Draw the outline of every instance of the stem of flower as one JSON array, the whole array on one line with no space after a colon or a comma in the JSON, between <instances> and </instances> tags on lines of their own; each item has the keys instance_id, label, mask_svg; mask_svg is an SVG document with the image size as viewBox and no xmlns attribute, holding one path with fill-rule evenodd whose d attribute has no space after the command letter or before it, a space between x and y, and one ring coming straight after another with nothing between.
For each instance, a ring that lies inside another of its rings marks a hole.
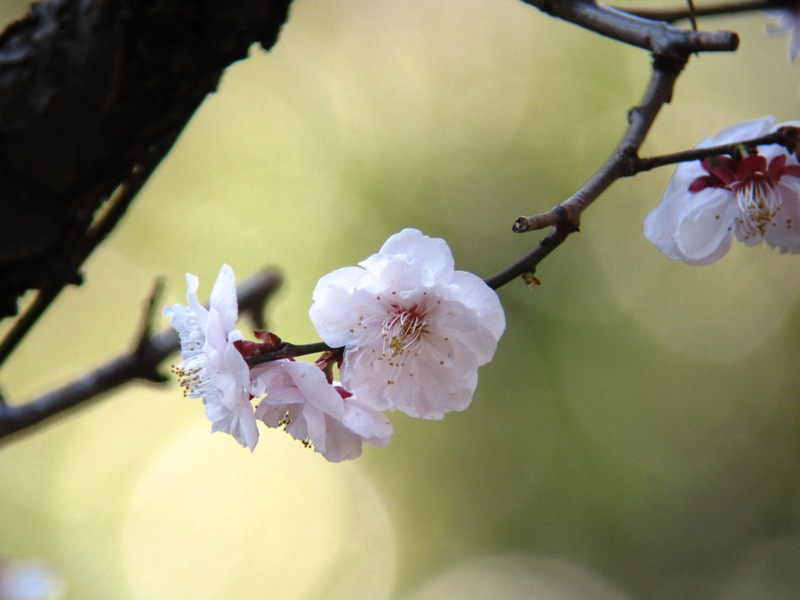
<instances>
[{"instance_id":1,"label":"stem of flower","mask_svg":"<svg viewBox=\"0 0 800 600\"><path fill-rule=\"evenodd\" d=\"M257 365L281 359L319 353L335 349L322 342L299 345L284 342L279 348L271 352L245 358L245 360L251 368Z\"/></svg>"}]
</instances>

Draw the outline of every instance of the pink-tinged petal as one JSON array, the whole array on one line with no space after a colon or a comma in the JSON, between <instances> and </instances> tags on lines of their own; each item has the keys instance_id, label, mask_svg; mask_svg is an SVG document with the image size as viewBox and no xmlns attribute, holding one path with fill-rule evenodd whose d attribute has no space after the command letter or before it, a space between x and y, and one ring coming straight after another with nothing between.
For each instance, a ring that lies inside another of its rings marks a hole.
<instances>
[{"instance_id":1,"label":"pink-tinged petal","mask_svg":"<svg viewBox=\"0 0 800 600\"><path fill-rule=\"evenodd\" d=\"M438 238L431 238L423 234L417 229L407 228L392 236L385 242L380 251L381 254L405 256L411 264L427 272L433 279L425 285L442 284L447 284L454 269L454 260L450 249L445 240Z\"/></svg>"},{"instance_id":2,"label":"pink-tinged petal","mask_svg":"<svg viewBox=\"0 0 800 600\"><path fill-rule=\"evenodd\" d=\"M308 403L309 397L302 411L302 418L296 417L291 424L286 427L286 431L299 440L308 439L313 445L316 450L324 455L326 448L326 422L325 413L314 406Z\"/></svg>"},{"instance_id":3,"label":"pink-tinged petal","mask_svg":"<svg viewBox=\"0 0 800 600\"><path fill-rule=\"evenodd\" d=\"M333 386L329 384L322 370L315 365L302 362L286 362L284 368L291 378L292 382L306 399L306 403L311 403L319 410L340 420L344 412L343 400Z\"/></svg>"},{"instance_id":4,"label":"pink-tinged petal","mask_svg":"<svg viewBox=\"0 0 800 600\"><path fill-rule=\"evenodd\" d=\"M344 460L351 460L359 457L362 453L362 446L364 441L376 445L370 440L366 439L349 429L345 424L330 417L326 417L326 444L325 451L320 453L330 462L340 462Z\"/></svg>"},{"instance_id":5,"label":"pink-tinged petal","mask_svg":"<svg viewBox=\"0 0 800 600\"><path fill-rule=\"evenodd\" d=\"M797 253L800 249L800 181L787 180L783 179L778 189L782 200L781 206L774 218L772 224L765 229L764 239L770 247L779 249L783 253L788 252Z\"/></svg>"},{"instance_id":6,"label":"pink-tinged petal","mask_svg":"<svg viewBox=\"0 0 800 600\"><path fill-rule=\"evenodd\" d=\"M258 431L252 405L241 397L234 407L230 407L221 401L214 401L210 398L206 398L205 411L207 418L212 422L212 432L221 432L229 434L241 445L253 451L258 439Z\"/></svg>"},{"instance_id":7,"label":"pink-tinged petal","mask_svg":"<svg viewBox=\"0 0 800 600\"><path fill-rule=\"evenodd\" d=\"M456 299L475 312L480 320L482 325L490 331L496 340L500 339L505 329L506 323L504 312L497 293L493 290L479 277L471 273L463 271L454 271L451 285L459 287L457 295L451 296L448 290L444 292L445 296ZM446 290L453 289L449 285Z\"/></svg>"},{"instance_id":8,"label":"pink-tinged petal","mask_svg":"<svg viewBox=\"0 0 800 600\"><path fill-rule=\"evenodd\" d=\"M188 273L186 274L187 290L187 300L189 304L189 308L192 310L202 309L202 311L206 311L206 310L199 301L197 297L197 291L199 287L199 280L197 276Z\"/></svg>"},{"instance_id":9,"label":"pink-tinged petal","mask_svg":"<svg viewBox=\"0 0 800 600\"><path fill-rule=\"evenodd\" d=\"M675 236L682 213L680 204L675 200L675 196L668 196L666 192L661 204L647 215L643 224L643 235L664 254L674 260L683 260L683 256L679 250L675 240Z\"/></svg>"},{"instance_id":10,"label":"pink-tinged petal","mask_svg":"<svg viewBox=\"0 0 800 600\"><path fill-rule=\"evenodd\" d=\"M228 338L228 331L226 331L222 323L221 315L215 311L209 313L206 331L206 339L203 350L213 364L218 365L223 361L222 357Z\"/></svg>"},{"instance_id":11,"label":"pink-tinged petal","mask_svg":"<svg viewBox=\"0 0 800 600\"><path fill-rule=\"evenodd\" d=\"M405 229L391 236L384 244L379 252L363 261L359 264L388 284L409 287L444 285L448 284L454 268L453 256L446 242L438 238L431 238L414 229ZM407 265L408 270L403 270L398 262ZM386 268L392 268L391 272L386 272Z\"/></svg>"},{"instance_id":12,"label":"pink-tinged petal","mask_svg":"<svg viewBox=\"0 0 800 600\"><path fill-rule=\"evenodd\" d=\"M380 280L382 289L400 290L431 286L434 280L430 273L418 268L413 264L406 261L405 257L392 255L375 255L361 263L375 278Z\"/></svg>"},{"instance_id":13,"label":"pink-tinged petal","mask_svg":"<svg viewBox=\"0 0 800 600\"><path fill-rule=\"evenodd\" d=\"M353 343L359 334L363 315L372 313L379 302L372 293L356 288L363 281L372 277L359 267L347 267L335 271L323 277L316 286L313 295L314 302L309 311L309 316L322 340L331 347L340 347Z\"/></svg>"},{"instance_id":14,"label":"pink-tinged petal","mask_svg":"<svg viewBox=\"0 0 800 600\"><path fill-rule=\"evenodd\" d=\"M342 423L350 430L355 433L373 446L380 447L386 446L392 438L393 429L388 417L368 404L357 399L365 393L357 391L355 397L348 398L345 402L345 411Z\"/></svg>"},{"instance_id":15,"label":"pink-tinged petal","mask_svg":"<svg viewBox=\"0 0 800 600\"><path fill-rule=\"evenodd\" d=\"M225 329L229 330L233 328L238 317L238 303L236 293L235 276L232 268L225 263L221 268L218 276L211 293L209 303L210 309L219 313Z\"/></svg>"},{"instance_id":16,"label":"pink-tinged petal","mask_svg":"<svg viewBox=\"0 0 800 600\"><path fill-rule=\"evenodd\" d=\"M739 210L735 202L731 202L730 193L723 190L704 192L705 198L687 211L678 226L675 236L678 251L685 263L696 265L711 264L726 254L732 243L734 236L734 224Z\"/></svg>"}]
</instances>

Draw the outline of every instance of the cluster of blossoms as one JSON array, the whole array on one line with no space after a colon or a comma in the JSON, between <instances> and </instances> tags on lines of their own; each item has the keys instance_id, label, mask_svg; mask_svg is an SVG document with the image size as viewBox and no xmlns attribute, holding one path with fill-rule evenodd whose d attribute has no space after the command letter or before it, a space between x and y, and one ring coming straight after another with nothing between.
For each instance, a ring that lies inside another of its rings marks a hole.
<instances>
[{"instance_id":1,"label":"cluster of blossoms","mask_svg":"<svg viewBox=\"0 0 800 600\"><path fill-rule=\"evenodd\" d=\"M800 166L797 155L778 144L751 148L740 146L731 155L721 155L679 165L669 183L659 206L646 217L644 224L644 235L670 258L696 265L710 264L718 260L728 252L735 237L750 247L764 241L771 247L794 254L800 252ZM775 125L774 117L766 117L733 126L700 143L696 148L706 148L754 139L784 127L800 127L800 121Z\"/></svg>"},{"instance_id":2,"label":"cluster of blossoms","mask_svg":"<svg viewBox=\"0 0 800 600\"><path fill-rule=\"evenodd\" d=\"M417 230L407 229L390 237L379 251L356 266L339 269L323 277L315 287L310 317L324 343L338 351L325 353L315 365L286 358L250 366L247 359L275 349L279 338L267 332L256 332L261 342L244 341L241 332L234 328L238 315L233 270L225 264L212 290L208 310L197 301L198 279L188 274L188 306L176 305L164 309L180 336L182 365L175 369L186 396L202 398L213 430L230 434L242 445L253 450L259 438L257 420L272 428L281 428L334 463L361 455L363 441L375 446L386 446L394 430L384 412L398 410L415 417L440 420L446 412L466 409L477 386L477 368L491 360L505 327L505 317L496 293L474 274L454 270L453 256L444 240L429 238ZM332 380L333 361L339 364L341 383Z\"/></svg>"}]
</instances>

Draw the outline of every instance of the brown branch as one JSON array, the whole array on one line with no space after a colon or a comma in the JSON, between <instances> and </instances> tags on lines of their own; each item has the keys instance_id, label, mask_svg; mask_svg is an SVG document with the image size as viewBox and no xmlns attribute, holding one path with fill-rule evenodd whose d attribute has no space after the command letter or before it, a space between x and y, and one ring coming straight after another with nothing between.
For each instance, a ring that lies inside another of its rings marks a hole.
<instances>
[{"instance_id":1,"label":"brown branch","mask_svg":"<svg viewBox=\"0 0 800 600\"><path fill-rule=\"evenodd\" d=\"M162 362L179 350L178 336L172 328L168 328L155 335L149 335L149 325L144 325L132 350L126 352L85 374L74 381L58 389L19 405L0 404L0 439L4 439L76 407L84 405L90 400L95 399L134 380L159 382L167 380L158 370ZM264 303L279 287L281 279L276 271L267 269L249 278L236 287L240 309L243 314L263 313ZM154 306L155 301L151 295L150 307ZM145 315L151 315L152 311L148 310Z\"/></svg>"},{"instance_id":2,"label":"brown branch","mask_svg":"<svg viewBox=\"0 0 800 600\"><path fill-rule=\"evenodd\" d=\"M738 37L734 32L716 31L712 32L683 30L664 22L643 18L632 13L617 9L588 0L521 0L550 15L571 22L584 28L612 39L648 50L656 55L684 59L692 53L700 52L733 51L738 47Z\"/></svg>"},{"instance_id":3,"label":"brown branch","mask_svg":"<svg viewBox=\"0 0 800 600\"><path fill-rule=\"evenodd\" d=\"M741 3L725 3L700 7L695 6L693 12L690 8L668 9L621 9L633 15L652 20L674 23L680 20L687 19L694 17L720 16L765 10L784 9L796 8L796 0L749 0Z\"/></svg>"},{"instance_id":4,"label":"brown branch","mask_svg":"<svg viewBox=\"0 0 800 600\"><path fill-rule=\"evenodd\" d=\"M338 350L329 346L323 342L319 342L300 345L293 344L288 342L282 342L278 348L272 351L246 358L246 361L251 368L257 365L282 359L326 352L332 350Z\"/></svg>"},{"instance_id":5,"label":"brown branch","mask_svg":"<svg viewBox=\"0 0 800 600\"><path fill-rule=\"evenodd\" d=\"M539 242L535 248L512 265L484 281L494 290L521 275L533 276L539 263L566 240L570 234L579 231L581 215L615 180L629 175L631 162L638 159L638 152L663 105L670 102L677 78L693 53L715 51L734 51L738 46L738 36L731 32L686 31L667 24L649 20L587 0L566 0L555 2L544 0L523 0L547 13L619 41L650 50L653 54L653 74L641 102L628 113L629 126L611 158L571 197L547 212L529 217L518 217L511 230L519 233L553 226L554 230Z\"/></svg>"},{"instance_id":6,"label":"brown branch","mask_svg":"<svg viewBox=\"0 0 800 600\"><path fill-rule=\"evenodd\" d=\"M615 178L628 177L660 167L685 162L690 162L720 155L732 155L743 147L752 149L764 145L781 145L791 153L796 152L800 141L800 128L792 127L783 127L777 131L755 138L720 145L643 158L639 158L634 152L622 153L618 158L618 168L614 169ZM519 217L513 226L513 231L522 232L538 230L553 226L565 227L571 224L575 226L582 212L588 204L572 203L578 195L555 207L551 211L528 217ZM597 184L586 184L594 190L602 191Z\"/></svg>"},{"instance_id":7,"label":"brown branch","mask_svg":"<svg viewBox=\"0 0 800 600\"><path fill-rule=\"evenodd\" d=\"M780 145L784 147L791 153L796 152L800 138L800 129L793 127L784 127L777 131L760 137L732 143L703 148L698 148L690 150L644 158L634 158L628 167L626 176L631 176L663 166L704 159L710 157L724 155L732 155L742 147L749 148L765 145Z\"/></svg>"}]
</instances>

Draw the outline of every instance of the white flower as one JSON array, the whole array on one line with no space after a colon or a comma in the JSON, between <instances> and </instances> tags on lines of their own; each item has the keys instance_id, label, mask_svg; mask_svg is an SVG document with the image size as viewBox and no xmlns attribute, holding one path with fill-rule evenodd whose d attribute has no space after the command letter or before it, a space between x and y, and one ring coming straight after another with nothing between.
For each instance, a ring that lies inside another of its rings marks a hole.
<instances>
[{"instance_id":1,"label":"white flower","mask_svg":"<svg viewBox=\"0 0 800 600\"><path fill-rule=\"evenodd\" d=\"M770 35L779 35L788 34L791 36L789 48L789 52L790 60L795 61L800 53L800 28L797 27L800 22L800 3L793 9L777 9L764 11L770 16L775 19L775 22L767 25L767 33Z\"/></svg>"},{"instance_id":2,"label":"white flower","mask_svg":"<svg viewBox=\"0 0 800 600\"><path fill-rule=\"evenodd\" d=\"M268 394L256 407L256 417L270 427L283 426L292 437L313 448L331 462L353 459L361 455L363 441L376 446L385 446L391 439L392 427L385 415L357 399L357 396L329 383L323 371L318 367L309 363L281 360L255 367L253 374Z\"/></svg>"},{"instance_id":3,"label":"white flower","mask_svg":"<svg viewBox=\"0 0 800 600\"><path fill-rule=\"evenodd\" d=\"M445 412L466 409L477 385L477 368L491 360L505 327L505 317L496 293L474 274L454 270L453 257L445 240L428 238L416 229L406 229L389 238L378 253L359 263L361 267L345 267L324 276L315 288L310 316L321 338L331 347L346 347L341 371L342 383L349 389L363 388L376 409L398 409L412 416L433 419L442 418Z\"/></svg>"},{"instance_id":4,"label":"white flower","mask_svg":"<svg viewBox=\"0 0 800 600\"><path fill-rule=\"evenodd\" d=\"M258 440L258 433L254 410L249 398L261 392L251 384L248 365L234 344L242 339L241 333L234 328L238 313L234 273L230 266L223 265L212 291L208 310L200 304L197 298L198 278L190 274L186 275L188 289L187 293L188 307L178 304L164 308L164 317L171 317L171 324L178 332L181 344L182 365L175 369L186 396L203 398L206 416L212 423L212 432L220 431L230 434L243 446L253 450Z\"/></svg>"},{"instance_id":5,"label":"white flower","mask_svg":"<svg viewBox=\"0 0 800 600\"><path fill-rule=\"evenodd\" d=\"M718 156L679 165L669 183L659 206L648 215L644 222L644 235L670 258L695 265L709 264L718 260L727 253L735 237L749 246L765 241L782 252L800 253L800 167L796 158L779 145L758 146L758 153L748 155ZM797 122L775 125L773 117L766 117L729 127L715 137L704 140L697 147L702 148L756 138L784 126L800 126Z\"/></svg>"}]
</instances>

